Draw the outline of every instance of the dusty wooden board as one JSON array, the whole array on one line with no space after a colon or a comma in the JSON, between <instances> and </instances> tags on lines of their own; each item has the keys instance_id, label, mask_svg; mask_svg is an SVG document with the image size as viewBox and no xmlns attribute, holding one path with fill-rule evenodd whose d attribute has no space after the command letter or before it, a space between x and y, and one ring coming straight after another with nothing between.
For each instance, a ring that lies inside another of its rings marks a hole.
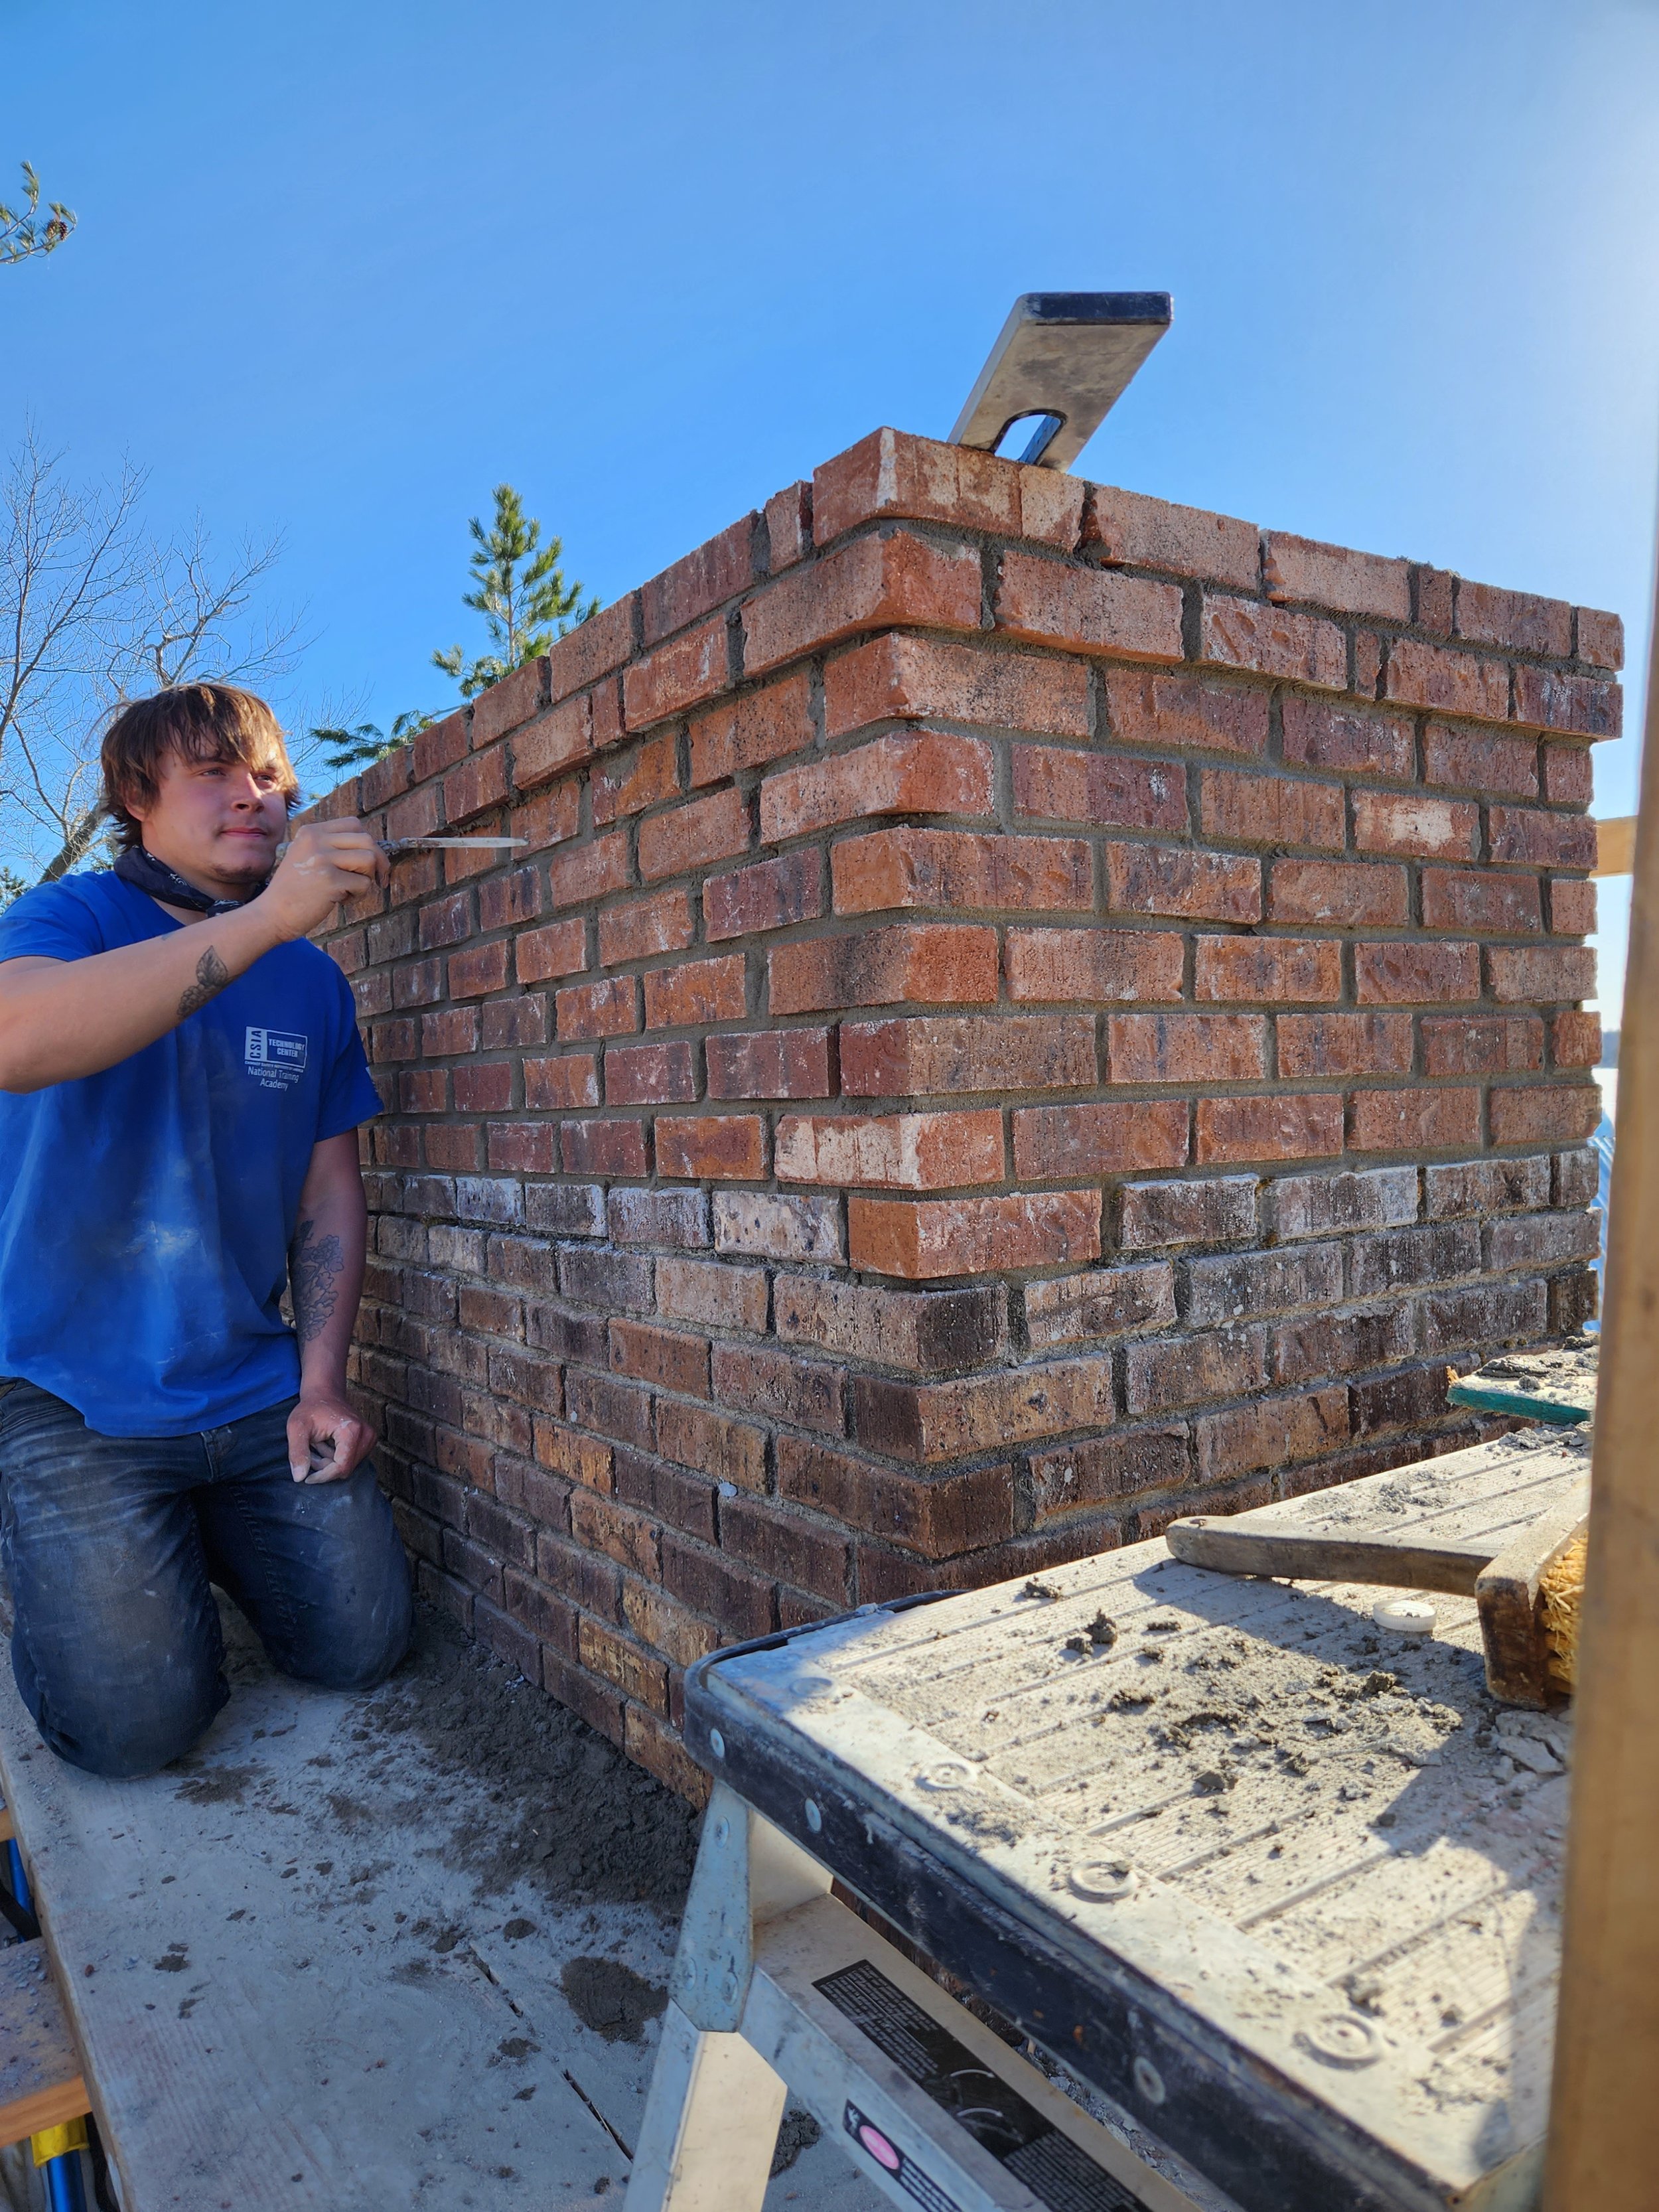
<instances>
[{"instance_id":1,"label":"dusty wooden board","mask_svg":"<svg viewBox=\"0 0 1659 2212\"><path fill-rule=\"evenodd\" d=\"M1589 1343L1541 1352L1510 1354L1453 1382L1447 1393L1452 1404L1558 1426L1573 1426L1590 1421L1595 1413L1598 1367L1598 1346L1593 1339Z\"/></svg>"},{"instance_id":2,"label":"dusty wooden board","mask_svg":"<svg viewBox=\"0 0 1659 2212\"><path fill-rule=\"evenodd\" d=\"M562 1912L532 1886L480 1888L477 1835L515 1810L432 1764L418 1736L366 1727L398 1685L361 1698L309 1691L270 1672L234 1616L227 1614L234 1697L188 1767L137 1783L102 1783L64 1767L43 1749L0 1664L0 1781L15 1808L48 1942L84 2048L92 2100L130 2212L256 2212L320 2204L369 2212L414 2207L606 2212L621 2204L659 2024L653 2018L624 2040L595 2031L572 2010L561 1969L617 1959L651 1984L666 1981L677 1916L645 1905L574 1901ZM873 2212L874 2197L827 2141L809 2148L771 2184L769 2212Z\"/></svg>"},{"instance_id":3,"label":"dusty wooden board","mask_svg":"<svg viewBox=\"0 0 1659 2212\"><path fill-rule=\"evenodd\" d=\"M90 2108L79 2057L52 1975L44 1942L37 1939L0 1950L0 2146L16 2142L40 2130L84 2115Z\"/></svg>"},{"instance_id":4,"label":"dusty wooden board","mask_svg":"<svg viewBox=\"0 0 1659 2212\"><path fill-rule=\"evenodd\" d=\"M1586 1434L1534 1428L1466 1450L1228 1516L1183 1517L1165 1531L1170 1550L1186 1562L1225 1572L1352 1580L1408 1589L1473 1595L1482 1572L1528 1525L1577 1493L1588 1497L1589 1439Z\"/></svg>"},{"instance_id":5,"label":"dusty wooden board","mask_svg":"<svg viewBox=\"0 0 1659 2212\"><path fill-rule=\"evenodd\" d=\"M1173 1560L1160 1540L905 1613L841 1624L773 1649L706 1661L688 1682L688 1736L701 1758L901 1926L1253 2211L1520 2207L1534 2203L1548 2085L1570 1723L1496 1708L1486 1692L1474 1603L1447 1595L1430 1640L1386 1639L1370 1620L1374 1588L1224 1578ZM1370 1480L1374 1526L1443 1507L1448 1482L1491 1486L1495 1463L1521 1480L1533 1453L1497 1462L1485 1447ZM1155 2057L1163 2100L1150 2102L1138 2062ZM1340 1494L1358 1516L1365 1483Z\"/></svg>"}]
</instances>

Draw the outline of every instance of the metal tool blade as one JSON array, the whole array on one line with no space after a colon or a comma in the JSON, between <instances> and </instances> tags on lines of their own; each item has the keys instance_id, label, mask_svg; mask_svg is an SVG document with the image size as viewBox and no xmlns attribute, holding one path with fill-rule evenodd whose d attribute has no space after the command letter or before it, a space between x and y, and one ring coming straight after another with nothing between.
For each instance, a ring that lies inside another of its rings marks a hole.
<instances>
[{"instance_id":1,"label":"metal tool blade","mask_svg":"<svg viewBox=\"0 0 1659 2212\"><path fill-rule=\"evenodd\" d=\"M381 848L390 854L430 848L465 848L519 849L527 845L527 839L506 836L434 836L380 841Z\"/></svg>"}]
</instances>

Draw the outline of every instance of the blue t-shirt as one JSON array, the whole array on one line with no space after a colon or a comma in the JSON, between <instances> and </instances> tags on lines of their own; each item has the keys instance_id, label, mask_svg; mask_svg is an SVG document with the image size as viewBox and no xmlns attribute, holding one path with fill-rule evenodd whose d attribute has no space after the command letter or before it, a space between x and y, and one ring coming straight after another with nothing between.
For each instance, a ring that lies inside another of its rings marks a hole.
<instances>
[{"instance_id":1,"label":"blue t-shirt","mask_svg":"<svg viewBox=\"0 0 1659 2212\"><path fill-rule=\"evenodd\" d=\"M70 1402L100 1435L159 1437L193 1434L277 1404L298 1390L297 1340L278 1311L301 1192L314 1146L379 1112L346 980L326 954L303 940L275 948L175 1029L104 1072L22 1095L0 1092L0 1376L23 1378ZM0 961L32 956L70 961L167 934L183 927L146 895L106 872L73 876L23 895L0 919Z\"/></svg>"}]
</instances>

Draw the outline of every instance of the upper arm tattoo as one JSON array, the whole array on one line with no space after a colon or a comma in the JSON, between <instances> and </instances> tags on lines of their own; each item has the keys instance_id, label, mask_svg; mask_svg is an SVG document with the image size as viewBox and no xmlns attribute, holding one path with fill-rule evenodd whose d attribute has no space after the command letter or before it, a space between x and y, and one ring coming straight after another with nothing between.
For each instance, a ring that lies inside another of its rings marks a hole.
<instances>
[{"instance_id":1,"label":"upper arm tattoo","mask_svg":"<svg viewBox=\"0 0 1659 2212\"><path fill-rule=\"evenodd\" d=\"M179 1018L183 1019L207 1003L233 980L229 971L213 947L209 945L197 964L195 983L185 990L179 1003Z\"/></svg>"},{"instance_id":2,"label":"upper arm tattoo","mask_svg":"<svg viewBox=\"0 0 1659 2212\"><path fill-rule=\"evenodd\" d=\"M299 1224L289 1259L296 1331L302 1345L317 1336L336 1310L345 1262L341 1237L332 1233L313 1242L316 1224L308 1218Z\"/></svg>"}]
</instances>

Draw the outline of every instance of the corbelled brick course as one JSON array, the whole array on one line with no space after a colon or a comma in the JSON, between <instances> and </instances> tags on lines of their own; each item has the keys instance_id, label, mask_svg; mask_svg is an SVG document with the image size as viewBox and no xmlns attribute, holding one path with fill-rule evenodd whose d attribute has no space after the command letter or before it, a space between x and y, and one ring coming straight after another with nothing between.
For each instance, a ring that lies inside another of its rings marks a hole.
<instances>
[{"instance_id":1,"label":"corbelled brick course","mask_svg":"<svg viewBox=\"0 0 1659 2212\"><path fill-rule=\"evenodd\" d=\"M1178 1511L1231 1510L1455 1446L1478 1431L1446 1407L1447 1367L1576 1326L1592 1308L1594 1060L1589 744L1619 728L1617 618L879 431L319 805L398 836L461 825L527 839L520 855L410 854L325 937L355 988L388 1112L365 1136L375 1237L354 1377L385 1434L380 1463L427 1591L659 1774L696 1790L674 1730L684 1667L718 1644L925 1585L981 1583L1155 1532Z\"/></svg>"}]
</instances>

